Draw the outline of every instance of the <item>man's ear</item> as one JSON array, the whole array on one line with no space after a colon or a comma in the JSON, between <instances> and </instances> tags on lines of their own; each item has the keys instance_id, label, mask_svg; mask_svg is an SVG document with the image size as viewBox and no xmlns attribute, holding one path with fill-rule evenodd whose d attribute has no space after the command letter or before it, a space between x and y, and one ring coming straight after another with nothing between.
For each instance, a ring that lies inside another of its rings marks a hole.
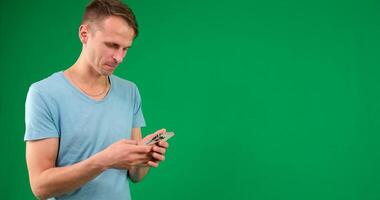
<instances>
[{"instance_id":1,"label":"man's ear","mask_svg":"<svg viewBox=\"0 0 380 200\"><path fill-rule=\"evenodd\" d=\"M79 30L79 35L80 41L83 43L81 44L86 44L88 39L89 33L89 25L85 24L81 24L83 25L80 25Z\"/></svg>"}]
</instances>

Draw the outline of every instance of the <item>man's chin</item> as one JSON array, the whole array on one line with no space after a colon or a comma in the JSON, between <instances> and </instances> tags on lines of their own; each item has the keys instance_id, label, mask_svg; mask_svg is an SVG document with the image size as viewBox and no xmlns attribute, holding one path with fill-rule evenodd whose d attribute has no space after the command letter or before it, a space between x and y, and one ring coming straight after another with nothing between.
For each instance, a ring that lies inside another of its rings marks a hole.
<instances>
[{"instance_id":1,"label":"man's chin","mask_svg":"<svg viewBox=\"0 0 380 200\"><path fill-rule=\"evenodd\" d=\"M101 70L101 74L105 76L108 76L112 74L116 68L106 67Z\"/></svg>"},{"instance_id":2,"label":"man's chin","mask_svg":"<svg viewBox=\"0 0 380 200\"><path fill-rule=\"evenodd\" d=\"M100 70L100 74L103 76L110 76L113 72L113 70Z\"/></svg>"},{"instance_id":3,"label":"man's chin","mask_svg":"<svg viewBox=\"0 0 380 200\"><path fill-rule=\"evenodd\" d=\"M103 74L105 75L106 74L111 75L114 71L116 68L116 66L113 66L105 65L103 69L102 70Z\"/></svg>"}]
</instances>

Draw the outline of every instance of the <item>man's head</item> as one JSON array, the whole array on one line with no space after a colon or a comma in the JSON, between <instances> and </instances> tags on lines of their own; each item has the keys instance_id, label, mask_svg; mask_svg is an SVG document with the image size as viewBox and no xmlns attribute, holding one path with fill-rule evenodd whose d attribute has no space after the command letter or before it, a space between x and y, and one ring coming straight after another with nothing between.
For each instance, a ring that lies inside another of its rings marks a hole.
<instances>
[{"instance_id":1,"label":"man's head","mask_svg":"<svg viewBox=\"0 0 380 200\"><path fill-rule=\"evenodd\" d=\"M85 62L101 75L110 75L114 70L122 61L127 52L128 48L132 45L133 39L138 35L138 26L134 15L130 8L125 4L118 0L93 0L86 8L79 31L79 36L83 46L82 54L84 54Z\"/></svg>"}]
</instances>

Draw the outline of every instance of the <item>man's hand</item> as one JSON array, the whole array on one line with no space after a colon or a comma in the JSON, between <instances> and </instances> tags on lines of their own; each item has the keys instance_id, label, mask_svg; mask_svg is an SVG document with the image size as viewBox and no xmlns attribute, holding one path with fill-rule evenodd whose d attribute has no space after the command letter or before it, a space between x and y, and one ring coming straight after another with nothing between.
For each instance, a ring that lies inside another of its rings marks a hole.
<instances>
[{"instance_id":1,"label":"man's hand","mask_svg":"<svg viewBox=\"0 0 380 200\"><path fill-rule=\"evenodd\" d=\"M113 144L108 147L102 152L105 159L105 163L107 167L121 169L128 169L134 166L145 165L149 160L153 159L151 157L152 146L143 145L139 145L137 141L125 139L123 139Z\"/></svg>"},{"instance_id":2,"label":"man's hand","mask_svg":"<svg viewBox=\"0 0 380 200\"><path fill-rule=\"evenodd\" d=\"M130 179L131 180L136 183L142 180L146 175L151 167L158 167L160 161L164 160L165 158L165 153L168 146L167 142L162 141L154 145L145 145L145 143L149 141L154 137L159 134L167 132L166 131L166 129L162 129L157 131L154 133L149 135L144 138L142 138L141 129L139 128L134 128L132 131L131 139L137 142L138 144L139 145L151 148L149 154L149 158L144 164L136 166L132 166L128 171L128 175Z\"/></svg>"},{"instance_id":3,"label":"man's hand","mask_svg":"<svg viewBox=\"0 0 380 200\"><path fill-rule=\"evenodd\" d=\"M158 167L160 161L164 161L165 159L165 154L167 149L169 145L168 142L164 141L160 141L153 146L152 151L152 160L149 160L147 164L150 166L154 167Z\"/></svg>"},{"instance_id":4,"label":"man's hand","mask_svg":"<svg viewBox=\"0 0 380 200\"><path fill-rule=\"evenodd\" d=\"M151 152L151 159L145 163L149 166L154 167L158 167L160 161L166 160L165 159L165 154L167 149L169 145L168 142L164 141L161 141L153 145L148 145L152 147ZM148 141L154 137L159 134L165 133L166 131L166 129L160 129L154 133L146 136L146 137L139 142L139 144L143 145L144 143Z\"/></svg>"}]
</instances>

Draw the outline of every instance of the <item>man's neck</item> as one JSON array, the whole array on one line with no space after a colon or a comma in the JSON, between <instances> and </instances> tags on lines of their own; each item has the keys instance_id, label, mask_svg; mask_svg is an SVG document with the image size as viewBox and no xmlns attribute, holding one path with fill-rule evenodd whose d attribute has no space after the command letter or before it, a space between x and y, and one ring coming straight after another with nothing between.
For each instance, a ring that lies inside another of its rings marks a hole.
<instances>
[{"instance_id":1,"label":"man's neck","mask_svg":"<svg viewBox=\"0 0 380 200\"><path fill-rule=\"evenodd\" d=\"M67 70L71 77L75 79L75 80L78 84L85 85L89 87L95 87L100 86L98 85L104 86L105 82L105 78L108 82L108 77L103 75L99 73L95 70L88 64L83 62L81 58L80 58L68 69Z\"/></svg>"}]
</instances>

